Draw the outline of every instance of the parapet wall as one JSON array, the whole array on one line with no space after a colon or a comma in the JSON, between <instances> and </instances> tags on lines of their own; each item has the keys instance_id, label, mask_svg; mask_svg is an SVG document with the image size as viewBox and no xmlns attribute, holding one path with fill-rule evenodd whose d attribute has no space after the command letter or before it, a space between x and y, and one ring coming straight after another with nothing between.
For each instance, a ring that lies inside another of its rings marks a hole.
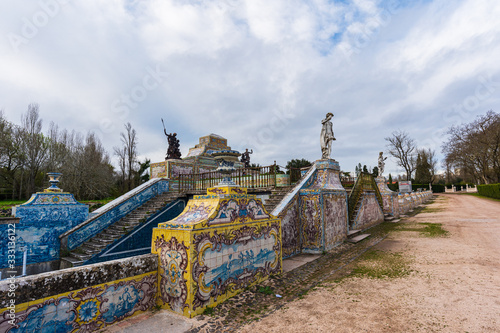
<instances>
[{"instance_id":1,"label":"parapet wall","mask_svg":"<svg viewBox=\"0 0 500 333\"><path fill-rule=\"evenodd\" d=\"M149 254L109 262L68 269L19 278L9 279L0 281L0 332L38 332L70 332L74 331L91 332L150 309L156 304L158 263L156 254Z\"/></svg>"}]
</instances>

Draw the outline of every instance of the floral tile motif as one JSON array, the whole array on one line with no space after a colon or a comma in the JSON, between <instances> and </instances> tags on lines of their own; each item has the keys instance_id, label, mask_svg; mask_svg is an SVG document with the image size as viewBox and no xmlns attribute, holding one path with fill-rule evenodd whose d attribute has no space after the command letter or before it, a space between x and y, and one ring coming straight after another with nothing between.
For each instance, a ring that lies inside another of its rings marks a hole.
<instances>
[{"instance_id":1,"label":"floral tile motif","mask_svg":"<svg viewBox=\"0 0 500 333\"><path fill-rule=\"evenodd\" d=\"M301 196L300 211L302 226L303 248L308 249L317 249L321 247L322 243L321 208L320 199L320 195L311 194Z\"/></svg>"},{"instance_id":2,"label":"floral tile motif","mask_svg":"<svg viewBox=\"0 0 500 333\"><path fill-rule=\"evenodd\" d=\"M157 237L155 241L155 250L159 253L161 264L160 277L160 283L159 287L161 300L169 305L172 310L179 313L183 312L184 308L189 306L186 302L188 293L185 275L188 263L188 247L182 242L179 243L177 239L173 237L166 241L163 234L161 237Z\"/></svg>"},{"instance_id":3,"label":"floral tile motif","mask_svg":"<svg viewBox=\"0 0 500 333\"><path fill-rule=\"evenodd\" d=\"M327 250L331 249L335 244L344 240L346 236L348 220L347 211L347 202L346 193L338 194L328 193L323 196L325 233L325 246Z\"/></svg>"},{"instance_id":4,"label":"floral tile motif","mask_svg":"<svg viewBox=\"0 0 500 333\"><path fill-rule=\"evenodd\" d=\"M39 303L30 305L25 309L17 313L14 321L8 316L10 312L6 311L0 314L0 332L12 333L16 332L91 332L133 315L138 311L147 311L155 305L157 273L153 272L136 278L137 280L131 279L119 281L59 295L43 300Z\"/></svg>"},{"instance_id":5,"label":"floral tile motif","mask_svg":"<svg viewBox=\"0 0 500 333\"><path fill-rule=\"evenodd\" d=\"M295 196L280 214L278 217L282 219L282 240L283 244L282 248L283 254L283 258L287 258L293 255L300 253L301 249L301 246L299 234L300 225L299 206L299 197Z\"/></svg>"}]
</instances>

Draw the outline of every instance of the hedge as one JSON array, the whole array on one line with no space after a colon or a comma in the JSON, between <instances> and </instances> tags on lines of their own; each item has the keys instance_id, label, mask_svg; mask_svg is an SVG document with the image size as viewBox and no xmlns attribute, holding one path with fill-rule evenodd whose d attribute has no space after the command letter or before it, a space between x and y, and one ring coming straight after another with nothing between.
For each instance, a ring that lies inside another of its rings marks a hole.
<instances>
[{"instance_id":1,"label":"hedge","mask_svg":"<svg viewBox=\"0 0 500 333\"><path fill-rule=\"evenodd\" d=\"M433 193L440 193L445 192L445 185L439 184L434 184L433 183L432 188ZM416 192L418 188L423 188L424 190L428 190L429 188L429 184L412 184L412 190ZM390 189L397 192L399 191L397 182L394 184L388 184L389 189Z\"/></svg>"},{"instance_id":2,"label":"hedge","mask_svg":"<svg viewBox=\"0 0 500 333\"><path fill-rule=\"evenodd\" d=\"M479 185L477 186L478 192L480 195L492 198L500 199L500 184L492 184L488 185Z\"/></svg>"}]
</instances>

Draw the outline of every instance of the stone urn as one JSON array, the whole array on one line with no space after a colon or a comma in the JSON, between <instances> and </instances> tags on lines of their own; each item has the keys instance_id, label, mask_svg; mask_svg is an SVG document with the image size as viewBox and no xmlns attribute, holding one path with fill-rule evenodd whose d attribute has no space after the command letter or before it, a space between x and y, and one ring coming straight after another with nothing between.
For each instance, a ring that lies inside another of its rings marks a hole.
<instances>
[{"instance_id":1,"label":"stone urn","mask_svg":"<svg viewBox=\"0 0 500 333\"><path fill-rule=\"evenodd\" d=\"M62 173L59 173L52 172L47 174L49 177L49 181L50 187L45 190L48 192L62 192L62 191L58 186L58 184L62 175Z\"/></svg>"},{"instance_id":2,"label":"stone urn","mask_svg":"<svg viewBox=\"0 0 500 333\"><path fill-rule=\"evenodd\" d=\"M219 183L217 187L228 186L237 186L235 182L231 178L231 173L235 171L234 163L238 161L238 157L241 155L238 151L230 150L222 150L211 153L211 156L217 161L218 165L217 171L223 174L223 180Z\"/></svg>"}]
</instances>

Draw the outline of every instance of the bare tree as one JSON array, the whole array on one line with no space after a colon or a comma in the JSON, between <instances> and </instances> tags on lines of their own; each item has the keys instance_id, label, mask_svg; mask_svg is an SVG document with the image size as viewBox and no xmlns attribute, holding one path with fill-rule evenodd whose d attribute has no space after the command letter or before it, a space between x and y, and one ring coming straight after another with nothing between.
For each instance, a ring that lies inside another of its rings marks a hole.
<instances>
[{"instance_id":1,"label":"bare tree","mask_svg":"<svg viewBox=\"0 0 500 333\"><path fill-rule=\"evenodd\" d=\"M448 132L450 136L448 141L443 144L443 152L446 156L446 163L459 171L460 177L467 181L486 183L486 184L500 182L500 115L490 110L484 115L479 117L474 121L470 123L451 127Z\"/></svg>"},{"instance_id":2,"label":"bare tree","mask_svg":"<svg viewBox=\"0 0 500 333\"><path fill-rule=\"evenodd\" d=\"M126 148L124 147L115 147L117 146L113 147L114 151L114 155L118 157L119 172L120 182L121 191L125 193L125 184L127 165L127 159Z\"/></svg>"},{"instance_id":3,"label":"bare tree","mask_svg":"<svg viewBox=\"0 0 500 333\"><path fill-rule=\"evenodd\" d=\"M48 141L42 133L42 121L39 117L39 108L38 104L30 104L26 113L22 117L23 147L24 153L26 157L26 166L28 174L28 181L26 190L28 196L35 191L35 179L39 171L47 157L46 153L49 146Z\"/></svg>"},{"instance_id":4,"label":"bare tree","mask_svg":"<svg viewBox=\"0 0 500 333\"><path fill-rule=\"evenodd\" d=\"M138 163L137 158L137 137L135 129L133 129L130 123L124 125L126 132L120 132L122 147L114 147L114 153L119 159L119 163L121 171L122 182L126 191L132 190L133 186L133 178L136 171L136 167Z\"/></svg>"},{"instance_id":5,"label":"bare tree","mask_svg":"<svg viewBox=\"0 0 500 333\"><path fill-rule=\"evenodd\" d=\"M412 174L416 167L416 160L415 156L416 150L416 144L414 140L410 138L409 134L403 131L394 131L391 137L386 137L385 140L388 141L387 148L388 146L388 153L396 159L397 165L403 167L406 173L406 179L411 181Z\"/></svg>"}]
</instances>

